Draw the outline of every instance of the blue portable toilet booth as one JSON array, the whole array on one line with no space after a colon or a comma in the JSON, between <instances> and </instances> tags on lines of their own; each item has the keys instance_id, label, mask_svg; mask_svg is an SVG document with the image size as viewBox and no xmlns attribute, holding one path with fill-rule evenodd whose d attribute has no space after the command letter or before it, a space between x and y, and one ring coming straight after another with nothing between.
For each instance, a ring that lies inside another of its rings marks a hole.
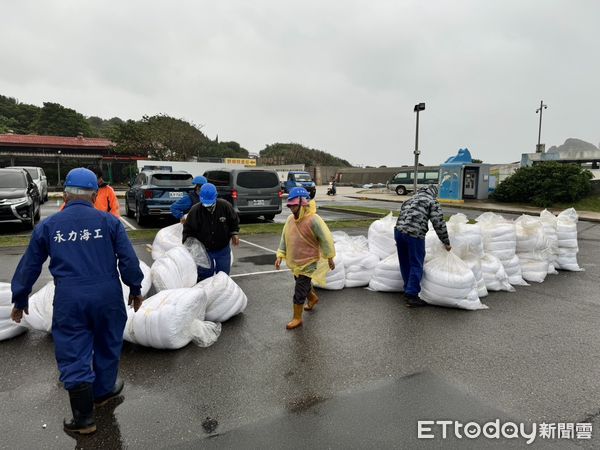
<instances>
[{"instance_id":1,"label":"blue portable toilet booth","mask_svg":"<svg viewBox=\"0 0 600 450\"><path fill-rule=\"evenodd\" d=\"M471 155L468 148L458 150L458 154L447 159L440 167L439 192L439 201L444 202L453 203L451 202L461 203L466 199L488 199L489 177L489 164L473 163Z\"/></svg>"}]
</instances>

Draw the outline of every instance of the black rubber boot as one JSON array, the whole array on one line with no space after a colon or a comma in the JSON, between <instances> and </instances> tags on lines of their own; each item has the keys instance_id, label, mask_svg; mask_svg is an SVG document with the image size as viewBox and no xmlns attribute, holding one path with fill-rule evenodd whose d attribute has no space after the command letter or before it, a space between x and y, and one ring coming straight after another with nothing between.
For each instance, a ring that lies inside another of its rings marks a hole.
<instances>
[{"instance_id":1,"label":"black rubber boot","mask_svg":"<svg viewBox=\"0 0 600 450\"><path fill-rule=\"evenodd\" d=\"M105 395L94 399L95 406L101 406L107 403L112 399L118 396L122 392L124 385L123 380L118 376L112 391Z\"/></svg>"},{"instance_id":2,"label":"black rubber boot","mask_svg":"<svg viewBox=\"0 0 600 450\"><path fill-rule=\"evenodd\" d=\"M90 434L96 432L96 425L94 420L93 385L89 383L83 383L76 388L69 391L70 402L73 415L73 419L69 422L64 421L64 431L79 434Z\"/></svg>"},{"instance_id":3,"label":"black rubber boot","mask_svg":"<svg viewBox=\"0 0 600 450\"><path fill-rule=\"evenodd\" d=\"M428 306L428 303L419 298L418 296L414 295L405 294L406 304L409 307L421 307Z\"/></svg>"}]
</instances>

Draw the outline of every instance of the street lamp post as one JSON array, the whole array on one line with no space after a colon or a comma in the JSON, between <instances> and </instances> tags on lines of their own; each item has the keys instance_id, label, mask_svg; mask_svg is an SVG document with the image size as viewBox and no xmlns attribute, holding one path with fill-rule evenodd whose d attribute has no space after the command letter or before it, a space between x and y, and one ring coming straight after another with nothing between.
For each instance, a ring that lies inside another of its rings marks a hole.
<instances>
[{"instance_id":1,"label":"street lamp post","mask_svg":"<svg viewBox=\"0 0 600 450\"><path fill-rule=\"evenodd\" d=\"M420 152L418 148L419 126L419 112L425 110L425 103L419 103L414 106L414 112L416 112L416 134L415 139L414 162L414 183L413 196L417 191L417 184L418 166L419 156Z\"/></svg>"},{"instance_id":2,"label":"street lamp post","mask_svg":"<svg viewBox=\"0 0 600 450\"><path fill-rule=\"evenodd\" d=\"M540 107L535 112L540 114L539 127L538 138L538 142L536 148L536 153L543 153L543 151L541 143L541 135L542 117L543 109L547 109L548 106L544 104L542 99L540 103Z\"/></svg>"},{"instance_id":3,"label":"street lamp post","mask_svg":"<svg viewBox=\"0 0 600 450\"><path fill-rule=\"evenodd\" d=\"M58 149L57 156L58 154L57 161L58 177L57 186L60 187L61 174L60 171L60 161L61 151L59 150Z\"/></svg>"}]
</instances>

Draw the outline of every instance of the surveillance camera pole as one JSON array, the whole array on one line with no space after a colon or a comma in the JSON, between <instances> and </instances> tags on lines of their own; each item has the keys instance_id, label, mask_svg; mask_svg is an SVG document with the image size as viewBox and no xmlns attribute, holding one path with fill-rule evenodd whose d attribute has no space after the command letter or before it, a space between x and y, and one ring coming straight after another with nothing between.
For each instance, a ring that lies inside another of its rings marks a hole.
<instances>
[{"instance_id":1,"label":"surveillance camera pole","mask_svg":"<svg viewBox=\"0 0 600 450\"><path fill-rule=\"evenodd\" d=\"M419 156L420 152L418 147L419 127L419 112L425 109L425 103L420 103L414 106L414 112L416 112L416 133L415 137L414 164L414 177L413 196L417 191L417 180L418 170Z\"/></svg>"}]
</instances>

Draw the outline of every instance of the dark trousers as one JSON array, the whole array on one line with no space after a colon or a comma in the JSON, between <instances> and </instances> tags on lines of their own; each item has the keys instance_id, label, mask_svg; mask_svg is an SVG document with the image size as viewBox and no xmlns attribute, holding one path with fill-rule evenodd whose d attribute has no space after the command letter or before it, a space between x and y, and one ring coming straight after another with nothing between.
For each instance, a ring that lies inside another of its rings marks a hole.
<instances>
[{"instance_id":1,"label":"dark trousers","mask_svg":"<svg viewBox=\"0 0 600 450\"><path fill-rule=\"evenodd\" d=\"M303 275L293 277L295 278L295 287L293 299L293 304L303 304L306 302L308 294L311 292L312 286L311 278Z\"/></svg>"},{"instance_id":2,"label":"dark trousers","mask_svg":"<svg viewBox=\"0 0 600 450\"><path fill-rule=\"evenodd\" d=\"M423 269L425 254L425 240L413 237L395 230L395 238L401 273L404 283L404 293L410 296L417 296L421 289L420 285L423 274Z\"/></svg>"},{"instance_id":3,"label":"dark trousers","mask_svg":"<svg viewBox=\"0 0 600 450\"><path fill-rule=\"evenodd\" d=\"M223 272L229 275L231 267L231 250L230 245L228 245L221 250L207 251L211 264L210 268L197 267L197 272L198 276L197 281L199 282L214 275L216 272Z\"/></svg>"},{"instance_id":4,"label":"dark trousers","mask_svg":"<svg viewBox=\"0 0 600 450\"><path fill-rule=\"evenodd\" d=\"M127 317L120 281L116 280L81 286L57 284L54 299L52 333L55 346L55 354L60 374L60 380L64 385L65 389L70 390L83 383L93 383L94 397L104 396L113 389L117 376L123 340L123 333Z\"/></svg>"}]
</instances>

